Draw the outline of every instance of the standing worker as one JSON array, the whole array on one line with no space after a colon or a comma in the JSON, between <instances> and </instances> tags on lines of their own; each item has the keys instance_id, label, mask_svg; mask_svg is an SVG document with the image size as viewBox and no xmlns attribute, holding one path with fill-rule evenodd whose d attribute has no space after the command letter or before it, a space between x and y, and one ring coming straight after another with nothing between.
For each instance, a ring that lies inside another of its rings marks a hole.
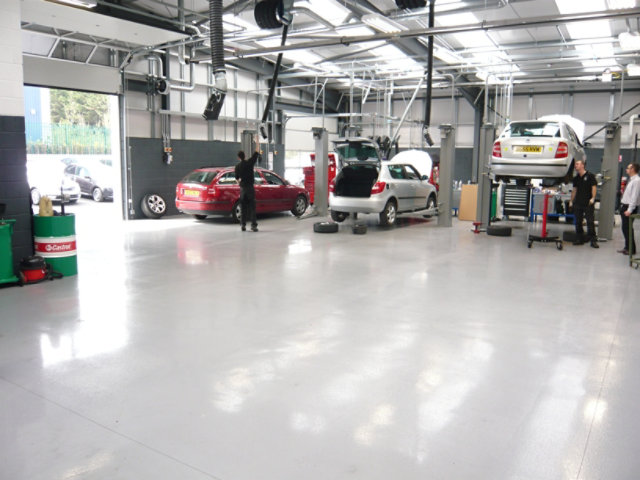
<instances>
[{"instance_id":1,"label":"standing worker","mask_svg":"<svg viewBox=\"0 0 640 480\"><path fill-rule=\"evenodd\" d=\"M599 248L595 231L594 214L594 206L596 198L597 186L595 175L585 169L585 160L575 160L575 169L577 173L573 180L573 188L569 205L573 207L573 211L575 218L576 241L573 242L574 245L581 245L585 243L584 233L582 224L585 217L587 222L587 236L590 242L591 248Z\"/></svg>"},{"instance_id":2,"label":"standing worker","mask_svg":"<svg viewBox=\"0 0 640 480\"><path fill-rule=\"evenodd\" d=\"M640 178L638 174L640 170L640 164L636 163L631 163L627 166L626 171L630 178L626 186L621 199L620 211L621 217L621 227L624 238L624 248L617 252L628 255L630 250L632 256L636 253L635 240L630 246L629 237L629 227L630 223L629 219L630 215L638 213L640 201Z\"/></svg>"},{"instance_id":3,"label":"standing worker","mask_svg":"<svg viewBox=\"0 0 640 480\"><path fill-rule=\"evenodd\" d=\"M256 217L256 205L254 183L254 165L261 162L259 139L257 133L254 137L255 151L249 159L246 159L243 151L238 151L238 163L235 168L235 177L239 182L241 190L240 196L241 212L241 230L246 231L246 222L251 221L251 230L257 233L258 227Z\"/></svg>"}]
</instances>

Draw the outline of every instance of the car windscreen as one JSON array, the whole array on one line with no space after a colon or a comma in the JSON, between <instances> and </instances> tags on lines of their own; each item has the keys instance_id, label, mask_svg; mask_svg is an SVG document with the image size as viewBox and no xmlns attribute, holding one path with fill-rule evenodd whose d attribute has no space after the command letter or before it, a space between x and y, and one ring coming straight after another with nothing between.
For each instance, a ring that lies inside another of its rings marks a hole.
<instances>
[{"instance_id":1,"label":"car windscreen","mask_svg":"<svg viewBox=\"0 0 640 480\"><path fill-rule=\"evenodd\" d=\"M560 129L560 124L553 122L547 122L533 121L531 122L522 122L512 123L504 132L503 137L557 137L561 136Z\"/></svg>"},{"instance_id":2,"label":"car windscreen","mask_svg":"<svg viewBox=\"0 0 640 480\"><path fill-rule=\"evenodd\" d=\"M205 185L209 185L218 173L217 171L194 171L189 174L182 179L182 183L197 183Z\"/></svg>"},{"instance_id":3,"label":"car windscreen","mask_svg":"<svg viewBox=\"0 0 640 480\"><path fill-rule=\"evenodd\" d=\"M338 145L336 148L341 159L346 162L369 161L377 162L379 160L377 151L375 147L371 145L363 144L359 142L351 142L353 143Z\"/></svg>"}]
</instances>

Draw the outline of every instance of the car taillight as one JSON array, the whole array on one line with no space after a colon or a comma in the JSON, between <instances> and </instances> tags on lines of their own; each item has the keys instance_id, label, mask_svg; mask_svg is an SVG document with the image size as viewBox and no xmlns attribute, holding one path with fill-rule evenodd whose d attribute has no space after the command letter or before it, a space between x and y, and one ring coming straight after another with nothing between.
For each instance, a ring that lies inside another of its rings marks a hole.
<instances>
[{"instance_id":1,"label":"car taillight","mask_svg":"<svg viewBox=\"0 0 640 480\"><path fill-rule=\"evenodd\" d=\"M501 152L501 145L499 141L498 141L494 143L493 147L492 156L495 157L502 157Z\"/></svg>"},{"instance_id":2,"label":"car taillight","mask_svg":"<svg viewBox=\"0 0 640 480\"><path fill-rule=\"evenodd\" d=\"M334 193L335 191L335 179L333 179L329 184L329 191L330 193Z\"/></svg>"},{"instance_id":3,"label":"car taillight","mask_svg":"<svg viewBox=\"0 0 640 480\"><path fill-rule=\"evenodd\" d=\"M568 156L569 150L567 143L563 142L559 142L558 146L556 151L555 158L564 158Z\"/></svg>"},{"instance_id":4,"label":"car taillight","mask_svg":"<svg viewBox=\"0 0 640 480\"><path fill-rule=\"evenodd\" d=\"M371 194L379 194L383 192L386 186L386 183L384 182L379 181L374 184L371 190Z\"/></svg>"}]
</instances>

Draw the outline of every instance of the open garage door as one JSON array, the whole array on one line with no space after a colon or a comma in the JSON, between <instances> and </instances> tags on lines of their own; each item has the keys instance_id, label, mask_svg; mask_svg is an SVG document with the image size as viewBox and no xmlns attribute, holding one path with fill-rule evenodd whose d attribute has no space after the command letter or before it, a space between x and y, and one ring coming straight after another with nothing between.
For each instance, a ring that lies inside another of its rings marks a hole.
<instances>
[{"instance_id":1,"label":"open garage door","mask_svg":"<svg viewBox=\"0 0 640 480\"><path fill-rule=\"evenodd\" d=\"M38 204L42 196L50 197L54 204L54 210L75 214L77 232L109 232L108 225L122 221L122 198L118 96L112 95L30 86L24 87L27 158L27 174L34 212L38 214Z\"/></svg>"}]
</instances>

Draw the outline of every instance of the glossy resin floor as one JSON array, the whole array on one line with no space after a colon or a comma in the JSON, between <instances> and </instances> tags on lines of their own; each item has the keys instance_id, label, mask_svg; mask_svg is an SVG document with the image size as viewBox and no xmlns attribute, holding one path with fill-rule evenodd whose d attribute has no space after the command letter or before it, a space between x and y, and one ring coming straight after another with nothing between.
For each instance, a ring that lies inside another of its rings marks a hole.
<instances>
[{"instance_id":1,"label":"glossy resin floor","mask_svg":"<svg viewBox=\"0 0 640 480\"><path fill-rule=\"evenodd\" d=\"M510 239L471 234L469 223L455 220L452 228L438 228L435 220L404 219L396 229L382 230L368 217L368 235L353 235L345 225L338 234L313 234L313 219L297 220L287 214L260 219L260 233L244 232L223 218L198 222L186 217L78 225L79 275L37 285L0 289L0 478L10 480L116 479L131 480L294 480L637 479L639 475L640 319L637 302L640 276L615 249L621 248L620 234L597 250L567 245L563 251L542 243L526 249L527 224L519 224Z\"/></svg>"}]
</instances>

